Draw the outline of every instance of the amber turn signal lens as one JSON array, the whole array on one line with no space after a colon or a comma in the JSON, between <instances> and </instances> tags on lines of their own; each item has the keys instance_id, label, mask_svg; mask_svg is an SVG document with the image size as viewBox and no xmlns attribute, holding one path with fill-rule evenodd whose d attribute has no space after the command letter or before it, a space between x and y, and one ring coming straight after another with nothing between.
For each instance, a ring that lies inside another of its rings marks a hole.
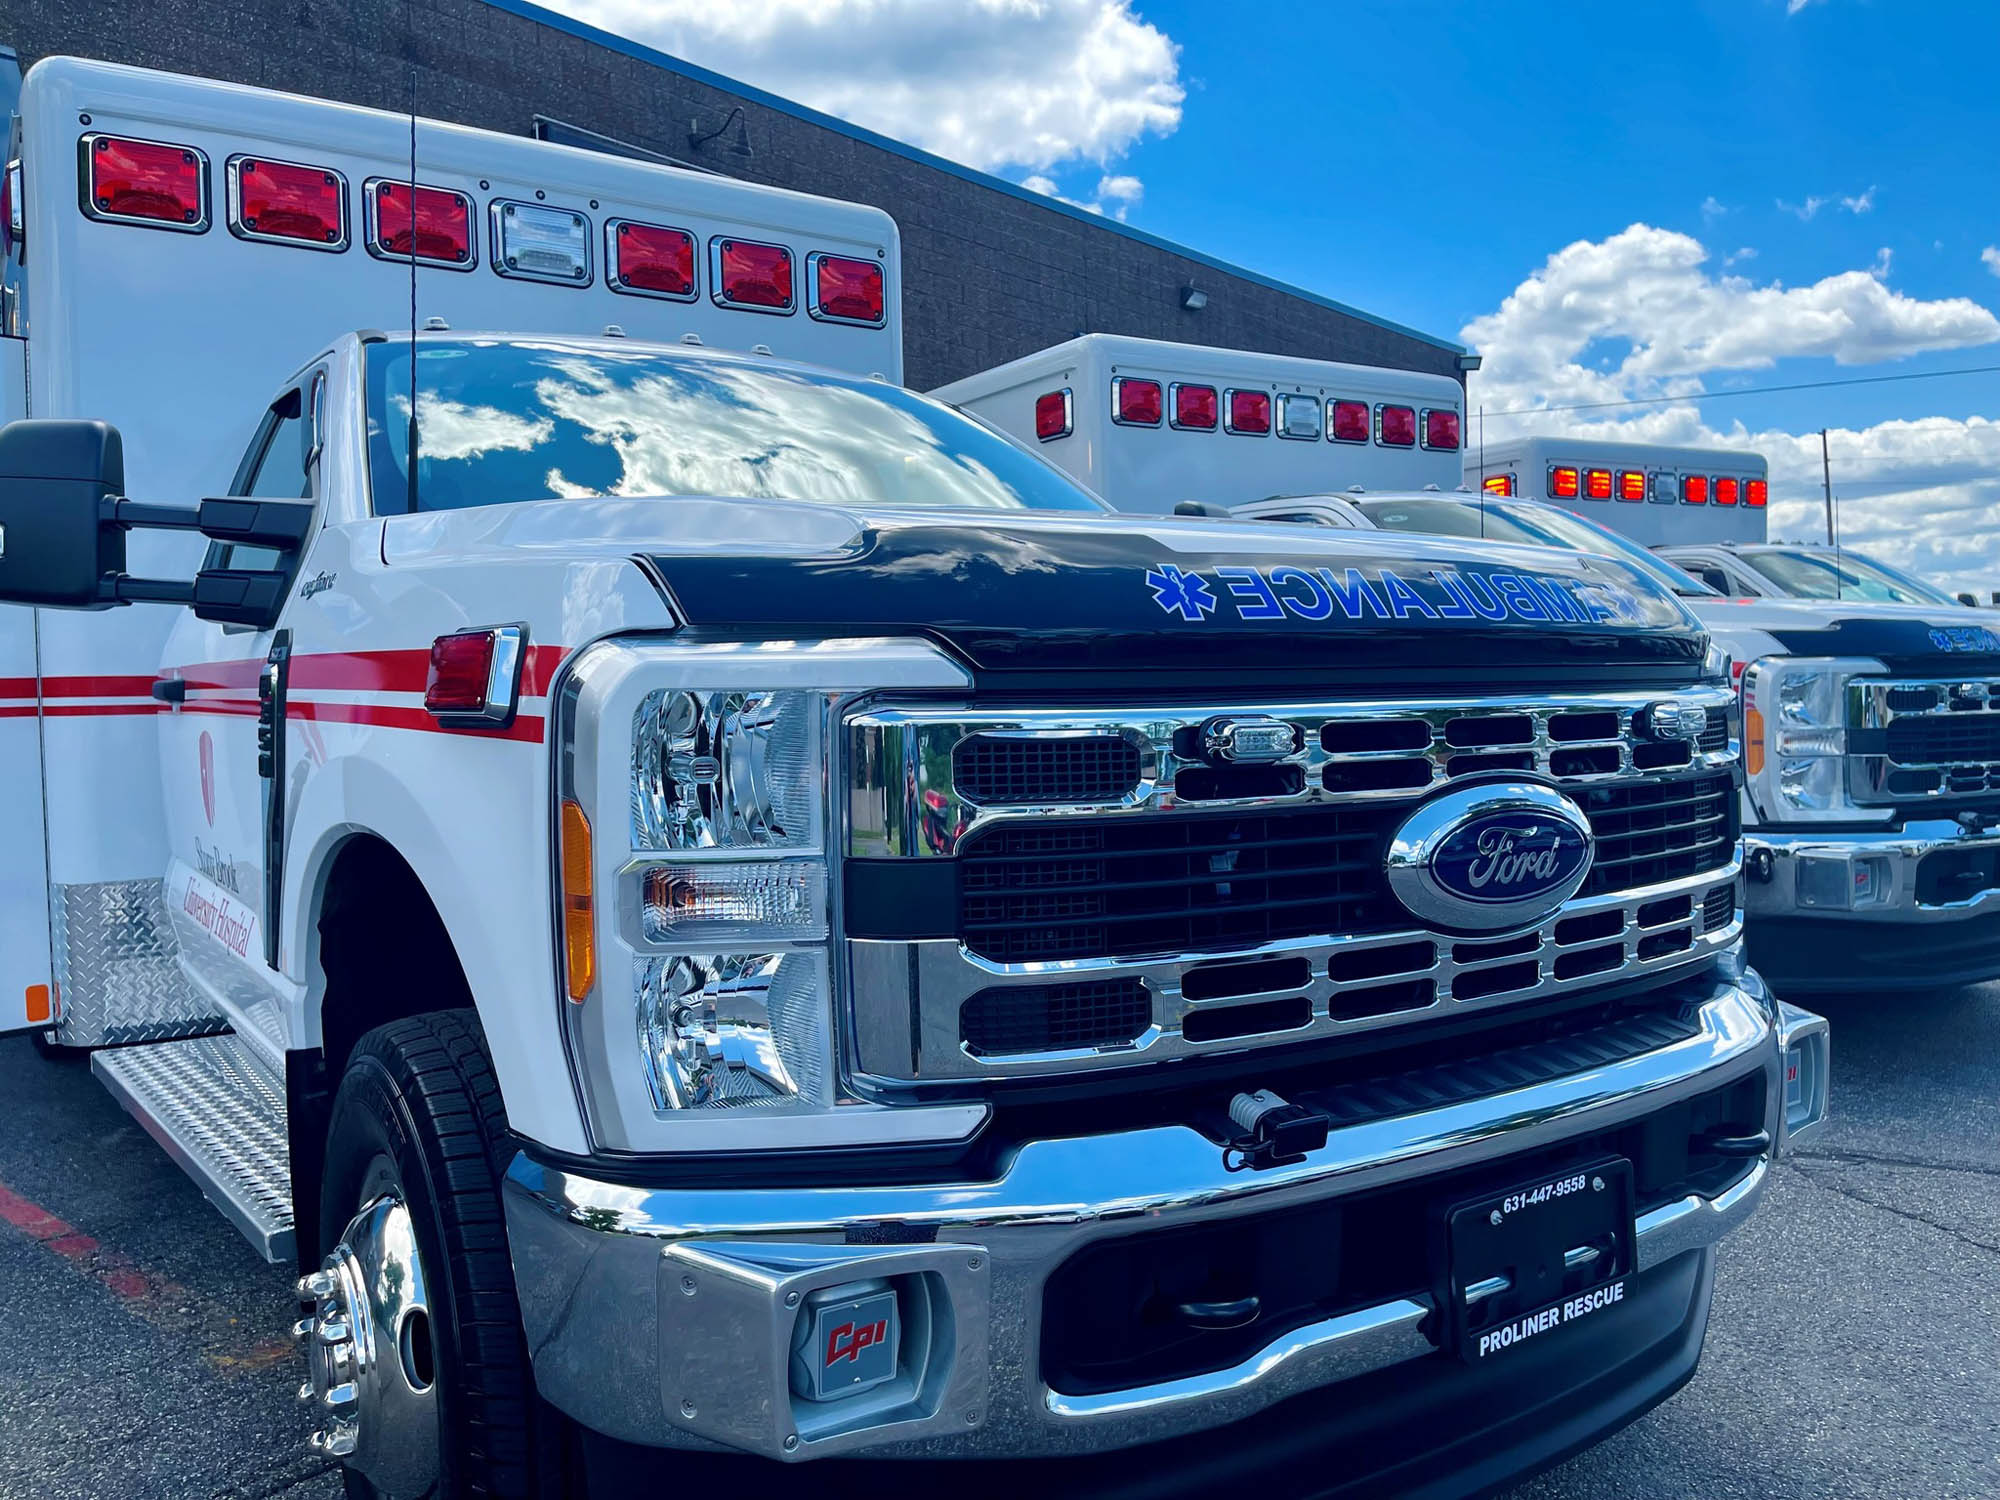
<instances>
[{"instance_id":1,"label":"amber turn signal lens","mask_svg":"<svg viewBox=\"0 0 2000 1500\"><path fill-rule=\"evenodd\" d=\"M591 830L583 809L574 800L565 800L561 806L560 831L560 860L562 879L562 910L568 999L581 1004L593 987L595 975L593 883Z\"/></svg>"},{"instance_id":2,"label":"amber turn signal lens","mask_svg":"<svg viewBox=\"0 0 2000 1500\"><path fill-rule=\"evenodd\" d=\"M1758 710L1746 707L1744 714L1744 753L1746 774L1755 775L1763 771L1765 760L1764 721Z\"/></svg>"}]
</instances>

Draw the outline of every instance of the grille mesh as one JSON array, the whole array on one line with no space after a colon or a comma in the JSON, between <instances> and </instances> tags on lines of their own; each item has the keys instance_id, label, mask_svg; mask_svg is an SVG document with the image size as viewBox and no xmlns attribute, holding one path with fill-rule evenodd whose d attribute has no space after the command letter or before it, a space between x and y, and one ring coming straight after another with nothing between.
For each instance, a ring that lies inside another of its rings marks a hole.
<instances>
[{"instance_id":1,"label":"grille mesh","mask_svg":"<svg viewBox=\"0 0 2000 1500\"><path fill-rule=\"evenodd\" d=\"M986 990L966 1001L961 1011L961 1036L969 1051L987 1056L1127 1045L1136 1040L1151 1023L1151 1000L1143 984L1135 978L1048 986Z\"/></svg>"},{"instance_id":2,"label":"grille mesh","mask_svg":"<svg viewBox=\"0 0 2000 1500\"><path fill-rule=\"evenodd\" d=\"M1703 933L1718 931L1726 927L1734 920L1737 904L1737 893L1734 883L1713 888L1703 900Z\"/></svg>"},{"instance_id":3,"label":"grille mesh","mask_svg":"<svg viewBox=\"0 0 2000 1500\"><path fill-rule=\"evenodd\" d=\"M1942 765L2000 761L2000 714L1951 714L1939 713L1893 720L1887 727L1887 754L1892 761L1904 765Z\"/></svg>"},{"instance_id":4,"label":"grille mesh","mask_svg":"<svg viewBox=\"0 0 2000 1500\"><path fill-rule=\"evenodd\" d=\"M1090 734L1044 738L974 735L957 746L953 753L953 780L959 793L972 802L988 805L1075 805L1118 801L1136 788L1142 772L1138 747L1116 734Z\"/></svg>"},{"instance_id":5,"label":"grille mesh","mask_svg":"<svg viewBox=\"0 0 2000 1500\"><path fill-rule=\"evenodd\" d=\"M1582 894L1589 897L1694 875L1729 863L1737 835L1735 794L1731 776L1725 772L1660 781L1605 785L1584 789L1579 794L1596 836L1595 858Z\"/></svg>"},{"instance_id":6,"label":"grille mesh","mask_svg":"<svg viewBox=\"0 0 2000 1500\"><path fill-rule=\"evenodd\" d=\"M1727 750L1729 737L1727 709L1711 706L1707 711L1705 723L1698 740L1699 748L1705 752L1721 752Z\"/></svg>"},{"instance_id":7,"label":"grille mesh","mask_svg":"<svg viewBox=\"0 0 2000 1500\"><path fill-rule=\"evenodd\" d=\"M1395 919L1380 876L1386 839L1407 808L1297 807L1267 814L1106 818L1079 825L1003 824L976 833L961 846L961 937L973 951L1002 963L1203 951L1259 944L1288 937L1370 930Z\"/></svg>"}]
</instances>

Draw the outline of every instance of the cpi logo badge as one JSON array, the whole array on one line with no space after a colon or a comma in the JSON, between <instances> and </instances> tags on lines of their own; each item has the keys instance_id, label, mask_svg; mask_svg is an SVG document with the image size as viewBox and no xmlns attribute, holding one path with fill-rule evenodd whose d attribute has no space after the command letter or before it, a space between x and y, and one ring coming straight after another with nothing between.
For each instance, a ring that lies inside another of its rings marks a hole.
<instances>
[{"instance_id":1,"label":"cpi logo badge","mask_svg":"<svg viewBox=\"0 0 2000 1500\"><path fill-rule=\"evenodd\" d=\"M1447 929L1480 932L1520 929L1536 924L1561 907L1583 884L1591 863L1594 836L1580 807L1558 791L1535 783L1496 783L1453 790L1417 809L1392 838L1387 875L1396 898L1417 917Z\"/></svg>"},{"instance_id":2,"label":"cpi logo badge","mask_svg":"<svg viewBox=\"0 0 2000 1500\"><path fill-rule=\"evenodd\" d=\"M207 823L212 829L215 817L215 784L213 743L210 735L206 730L199 735L198 752L200 786L204 811Z\"/></svg>"}]
</instances>

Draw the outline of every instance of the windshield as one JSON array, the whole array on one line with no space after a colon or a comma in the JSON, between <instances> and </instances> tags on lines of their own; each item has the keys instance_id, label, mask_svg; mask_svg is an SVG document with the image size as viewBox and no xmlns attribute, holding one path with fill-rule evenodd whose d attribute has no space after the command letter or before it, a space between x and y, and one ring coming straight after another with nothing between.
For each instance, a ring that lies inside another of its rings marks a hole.
<instances>
[{"instance_id":1,"label":"windshield","mask_svg":"<svg viewBox=\"0 0 2000 1500\"><path fill-rule=\"evenodd\" d=\"M1040 458L939 403L884 382L802 371L736 358L636 346L629 351L592 345L468 338L418 341L417 484L409 485L410 343L372 344L367 351L367 415L373 500L376 514L453 509L509 502L612 496L702 496L789 500L860 506L1099 511L1102 504Z\"/></svg>"},{"instance_id":2,"label":"windshield","mask_svg":"<svg viewBox=\"0 0 2000 1500\"><path fill-rule=\"evenodd\" d=\"M1355 504L1377 527L1551 547L1611 556L1632 564L1669 591L1686 597L1714 597L1714 590L1638 544L1570 512L1551 506L1489 502L1478 504L1446 499L1357 499Z\"/></svg>"},{"instance_id":3,"label":"windshield","mask_svg":"<svg viewBox=\"0 0 2000 1500\"><path fill-rule=\"evenodd\" d=\"M1772 580L1784 592L1794 597L1816 599L1840 599L1907 604L1944 604L1956 607L1958 602L1944 592L1889 567L1852 553L1842 553L1837 566L1833 555L1807 549L1780 551L1758 551L1741 559Z\"/></svg>"}]
</instances>

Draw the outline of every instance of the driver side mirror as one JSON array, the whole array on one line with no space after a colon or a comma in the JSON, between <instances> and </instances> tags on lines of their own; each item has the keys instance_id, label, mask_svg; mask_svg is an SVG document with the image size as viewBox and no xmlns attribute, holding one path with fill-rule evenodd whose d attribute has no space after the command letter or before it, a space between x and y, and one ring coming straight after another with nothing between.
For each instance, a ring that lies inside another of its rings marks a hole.
<instances>
[{"instance_id":1,"label":"driver side mirror","mask_svg":"<svg viewBox=\"0 0 2000 1500\"><path fill-rule=\"evenodd\" d=\"M146 504L124 498L123 442L116 428L100 421L22 420L0 427L0 601L52 608L96 609L137 602L182 603L206 620L264 628L275 624L294 562L310 533L314 506L309 501L242 497L203 500L194 508ZM284 566L274 570L204 569L188 582L130 577L126 572L126 534L135 527L196 531L214 540L277 549Z\"/></svg>"},{"instance_id":2,"label":"driver side mirror","mask_svg":"<svg viewBox=\"0 0 2000 1500\"><path fill-rule=\"evenodd\" d=\"M1975 594L1968 591L1961 591L1956 596L1957 600L1963 605L1970 607L1978 607L1979 602Z\"/></svg>"}]
</instances>

